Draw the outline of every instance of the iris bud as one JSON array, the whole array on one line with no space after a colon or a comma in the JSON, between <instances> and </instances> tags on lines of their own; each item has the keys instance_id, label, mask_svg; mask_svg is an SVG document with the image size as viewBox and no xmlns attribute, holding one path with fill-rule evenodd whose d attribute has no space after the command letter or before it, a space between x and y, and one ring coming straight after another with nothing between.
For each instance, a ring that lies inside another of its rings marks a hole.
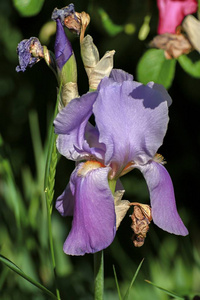
<instances>
[{"instance_id":1,"label":"iris bud","mask_svg":"<svg viewBox=\"0 0 200 300\"><path fill-rule=\"evenodd\" d=\"M16 68L17 73L18 72L22 71L23 72L25 71L27 67L31 67L36 63L42 58L44 57L43 48L39 40L35 37L30 37L32 38L22 40L18 45L17 48L17 54L19 58L19 64Z\"/></svg>"},{"instance_id":2,"label":"iris bud","mask_svg":"<svg viewBox=\"0 0 200 300\"><path fill-rule=\"evenodd\" d=\"M81 43L81 53L83 62L87 75L88 75L89 85L90 90L96 90L100 82L105 76L109 76L111 71L113 68L113 57L115 53L114 49L111 51L107 51L103 57L99 61L99 53L97 48L93 42L92 36L88 35L84 37Z\"/></svg>"},{"instance_id":3,"label":"iris bud","mask_svg":"<svg viewBox=\"0 0 200 300\"><path fill-rule=\"evenodd\" d=\"M77 78L77 70L75 57L72 48L71 44L66 35L60 18L57 18L56 21L57 31L56 29L55 52L55 58L57 67L58 81L61 86L61 93L59 105L59 111L70 102L74 98L78 97Z\"/></svg>"}]
</instances>

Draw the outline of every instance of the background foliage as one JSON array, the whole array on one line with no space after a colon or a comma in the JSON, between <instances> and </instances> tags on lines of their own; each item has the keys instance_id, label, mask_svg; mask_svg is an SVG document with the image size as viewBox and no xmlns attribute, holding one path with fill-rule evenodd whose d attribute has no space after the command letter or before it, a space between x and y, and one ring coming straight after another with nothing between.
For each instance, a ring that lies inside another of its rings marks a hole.
<instances>
[{"instance_id":1,"label":"background foliage","mask_svg":"<svg viewBox=\"0 0 200 300\"><path fill-rule=\"evenodd\" d=\"M0 63L1 67L0 78L0 238L0 253L11 260L29 275L53 291L53 276L49 252L46 213L43 189L44 172L47 149L46 145L48 130L56 99L56 80L43 61L23 73L16 73L15 68L18 63L16 52L17 45L22 39L36 36L53 51L55 27L50 18L54 7L60 8L69 4L64 1L39 1L41 5L33 6L34 1L0 0ZM173 101L170 111L170 119L169 128L164 143L159 152L164 156L168 163L167 168L173 180L178 209L190 233L188 237L177 237L164 232L152 224L143 248L134 248L131 238L132 233L130 228L131 220L127 215L120 227L114 242L105 252L105 300L118 299L113 272L114 263L122 293L125 292L141 260L145 258L141 269L130 293L130 299L138 300L149 299L170 299L170 296L144 281L146 278L161 287L172 291L182 297L186 295L190 297L200 294L200 275L199 202L200 198L199 185L200 172L199 147L200 142L199 125L200 103L199 74L198 67L193 77L182 69L183 64L187 64L186 69L192 70L183 57L177 60L162 62L169 67L158 66L163 68L162 75L151 79L159 82L161 76L166 83ZM116 49L115 68L121 68L134 75L136 80L151 73L151 59L144 62L150 40L156 35L158 16L156 1L148 1L126 0L123 4L120 0L102 1L89 0L83 1L74 0L76 11L87 11L91 17L91 22L87 31L92 36L101 56L108 50ZM63 299L93 299L93 267L92 254L81 257L67 257L62 250L62 245L70 228L71 218L62 218L54 210L52 223L60 288ZM42 292L28 283L6 267L0 263L0 300L29 299L39 300L48 299ZM126 191L125 198L134 201L149 203L148 193L145 181L138 172L134 171L122 179ZM73 167L72 163L61 157L57 168L55 198L63 191ZM85 93L88 88L86 75L80 57L78 38L69 34L77 60L79 89L80 94ZM161 60L157 50L151 50L155 61ZM137 64L143 60L146 70ZM194 59L199 60L199 55L196 51ZM173 71L168 76L167 69Z\"/></svg>"}]
</instances>

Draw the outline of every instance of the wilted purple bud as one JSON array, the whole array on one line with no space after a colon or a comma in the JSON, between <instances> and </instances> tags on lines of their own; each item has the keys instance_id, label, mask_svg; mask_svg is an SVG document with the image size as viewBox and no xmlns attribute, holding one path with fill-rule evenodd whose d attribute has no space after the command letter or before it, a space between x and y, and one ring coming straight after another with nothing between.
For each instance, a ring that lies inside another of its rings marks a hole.
<instances>
[{"instance_id":1,"label":"wilted purple bud","mask_svg":"<svg viewBox=\"0 0 200 300\"><path fill-rule=\"evenodd\" d=\"M55 53L56 63L59 69L61 70L62 68L71 56L72 54L73 53L71 44L66 35L63 27L59 18L57 18L56 21L57 27L56 32L55 49Z\"/></svg>"},{"instance_id":2,"label":"wilted purple bud","mask_svg":"<svg viewBox=\"0 0 200 300\"><path fill-rule=\"evenodd\" d=\"M69 29L72 32L77 34L78 35L82 34L81 40L83 39L86 28L88 25L90 21L90 17L87 13L83 12L79 13L75 11L74 4L69 4L69 5L63 8L59 9L55 8L52 14L52 19L55 20L60 19L62 25Z\"/></svg>"},{"instance_id":3,"label":"wilted purple bud","mask_svg":"<svg viewBox=\"0 0 200 300\"><path fill-rule=\"evenodd\" d=\"M55 8L52 14L51 18L55 21L59 18L63 26L64 26L64 19L69 16L73 14L75 14L74 3L73 5L72 3L67 6L63 8L59 9Z\"/></svg>"},{"instance_id":4,"label":"wilted purple bud","mask_svg":"<svg viewBox=\"0 0 200 300\"><path fill-rule=\"evenodd\" d=\"M22 40L18 45L17 48L17 52L19 59L19 66L16 67L16 71L18 72L22 71L23 72L25 71L27 67L31 67L36 63L42 58L44 57L43 50L43 48L39 40L35 37L30 37L32 38Z\"/></svg>"}]
</instances>

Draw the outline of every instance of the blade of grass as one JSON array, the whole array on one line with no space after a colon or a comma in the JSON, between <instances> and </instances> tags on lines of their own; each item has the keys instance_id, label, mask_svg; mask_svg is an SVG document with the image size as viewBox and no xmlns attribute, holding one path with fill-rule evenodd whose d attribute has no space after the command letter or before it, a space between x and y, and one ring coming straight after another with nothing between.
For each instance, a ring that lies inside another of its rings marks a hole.
<instances>
[{"instance_id":1,"label":"blade of grass","mask_svg":"<svg viewBox=\"0 0 200 300\"><path fill-rule=\"evenodd\" d=\"M113 264L113 269L115 280L118 293L119 299L120 300L122 300L121 294L118 282L118 280L116 272L114 265Z\"/></svg>"},{"instance_id":2,"label":"blade of grass","mask_svg":"<svg viewBox=\"0 0 200 300\"><path fill-rule=\"evenodd\" d=\"M177 299L185 300L185 298L176 294L175 293L161 287L148 280L145 280L146 282L152 285L161 290L170 296L171 296Z\"/></svg>"},{"instance_id":3,"label":"blade of grass","mask_svg":"<svg viewBox=\"0 0 200 300\"><path fill-rule=\"evenodd\" d=\"M41 290L48 295L52 297L50 298L57 299L57 297L50 291L42 285L27 275L17 266L11 261L5 257L1 255L0 256L0 261L3 263L13 271L32 284Z\"/></svg>"},{"instance_id":4,"label":"blade of grass","mask_svg":"<svg viewBox=\"0 0 200 300\"><path fill-rule=\"evenodd\" d=\"M129 293L136 278L140 270L144 260L144 258L143 258L138 267L135 273L128 289L127 290L127 291L124 297L123 296L123 300L128 300L129 294Z\"/></svg>"}]
</instances>

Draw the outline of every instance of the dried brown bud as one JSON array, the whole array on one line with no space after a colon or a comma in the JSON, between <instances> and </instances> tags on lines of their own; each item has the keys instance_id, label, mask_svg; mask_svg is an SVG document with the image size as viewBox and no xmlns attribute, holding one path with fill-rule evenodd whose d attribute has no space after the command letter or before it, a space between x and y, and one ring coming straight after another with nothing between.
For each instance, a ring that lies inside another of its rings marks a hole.
<instances>
[{"instance_id":1,"label":"dried brown bud","mask_svg":"<svg viewBox=\"0 0 200 300\"><path fill-rule=\"evenodd\" d=\"M81 30L81 21L79 15L80 14L74 13L76 14L68 15L69 16L65 17L64 22L64 26L68 28L71 32L76 33L78 35L80 34Z\"/></svg>"},{"instance_id":2,"label":"dried brown bud","mask_svg":"<svg viewBox=\"0 0 200 300\"><path fill-rule=\"evenodd\" d=\"M84 11L80 13L76 12L73 14L67 16L64 20L64 26L68 28L69 30L78 35L80 35L80 41L82 41L84 37L86 29L90 21L90 16L86 13Z\"/></svg>"},{"instance_id":3,"label":"dried brown bud","mask_svg":"<svg viewBox=\"0 0 200 300\"><path fill-rule=\"evenodd\" d=\"M80 15L81 21L81 32L80 37L80 41L81 43L84 37L85 33L87 27L90 22L90 17L87 13L83 12L82 11Z\"/></svg>"},{"instance_id":4,"label":"dried brown bud","mask_svg":"<svg viewBox=\"0 0 200 300\"><path fill-rule=\"evenodd\" d=\"M183 54L187 54L193 50L193 48L191 44L185 35L181 34L177 34L165 33L164 34L158 35L150 42L149 46L154 48L163 49L166 59L169 59L176 58Z\"/></svg>"},{"instance_id":5,"label":"dried brown bud","mask_svg":"<svg viewBox=\"0 0 200 300\"><path fill-rule=\"evenodd\" d=\"M87 13L83 12L79 13L75 11L74 3L73 5L72 3L60 9L55 8L52 14L52 18L54 21L58 18L59 18L63 26L67 27L70 31L77 34L78 35L80 35L81 42L84 37L85 31L90 21L90 17Z\"/></svg>"},{"instance_id":6,"label":"dried brown bud","mask_svg":"<svg viewBox=\"0 0 200 300\"><path fill-rule=\"evenodd\" d=\"M144 243L146 236L147 233L149 229L149 225L151 220L152 220L151 211L151 209L149 205L146 205L138 203L132 203L129 205L134 205L134 209L132 215L131 214L132 223L131 227L134 233L133 236L133 242L135 247L141 247Z\"/></svg>"}]
</instances>

